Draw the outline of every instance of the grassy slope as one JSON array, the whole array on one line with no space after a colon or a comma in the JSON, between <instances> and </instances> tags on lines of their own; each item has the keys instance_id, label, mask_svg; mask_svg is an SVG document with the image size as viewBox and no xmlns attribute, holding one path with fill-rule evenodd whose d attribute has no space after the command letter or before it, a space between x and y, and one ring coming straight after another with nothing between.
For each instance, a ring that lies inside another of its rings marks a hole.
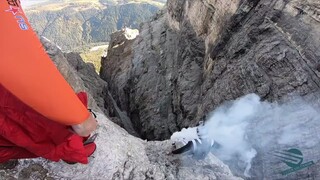
<instances>
[{"instance_id":1,"label":"grassy slope","mask_svg":"<svg viewBox=\"0 0 320 180\"><path fill-rule=\"evenodd\" d=\"M81 53L80 54L80 55L85 62L88 63L92 63L95 67L97 73L99 73L101 65L101 56L105 53L106 49L102 48L99 49L94 51L87 50L89 51L85 51Z\"/></svg>"}]
</instances>

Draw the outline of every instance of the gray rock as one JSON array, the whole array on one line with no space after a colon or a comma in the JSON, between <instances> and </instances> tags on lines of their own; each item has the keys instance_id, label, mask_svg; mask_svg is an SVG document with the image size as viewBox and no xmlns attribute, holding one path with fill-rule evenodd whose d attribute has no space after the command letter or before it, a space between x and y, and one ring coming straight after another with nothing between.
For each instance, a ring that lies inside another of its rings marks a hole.
<instances>
[{"instance_id":1,"label":"gray rock","mask_svg":"<svg viewBox=\"0 0 320 180\"><path fill-rule=\"evenodd\" d=\"M110 49L107 59L111 60L110 64L117 62L119 67L125 64L132 64L123 72L116 72L118 69L110 69L108 74L118 74L112 79L104 78L108 81L117 81L117 77L126 77L126 82L121 81L121 85L113 82L111 89L121 89L126 86L126 99L121 99L122 106L129 116L141 137L152 140L160 140L167 139L172 133L185 127L194 126L211 112L227 100L232 100L249 93L256 93L264 100L273 102L289 98L293 95L297 95L312 101L319 108L320 68L319 64L320 54L318 50L320 46L320 5L318 0L236 0L232 1L198 0L189 1L181 0L169 0L165 10L141 26L140 35L131 43L120 49L130 49L133 54L126 54L126 58L121 58L121 62L112 59L117 58L112 56L118 49ZM297 173L289 177L278 177L270 172L277 167L266 170L264 160L268 159L268 156L258 156L256 169L259 169L255 177L261 179L266 178L319 179L319 163L307 170ZM272 151L274 147L264 150L257 143L258 154ZM307 149L310 159L317 159L317 152L311 152ZM266 136L270 133L278 133L273 131L254 135ZM255 127L264 127L262 122Z\"/></svg>"},{"instance_id":2,"label":"gray rock","mask_svg":"<svg viewBox=\"0 0 320 180\"><path fill-rule=\"evenodd\" d=\"M95 93L93 89L94 87L90 86L90 84L87 85L82 79L83 75L82 77L77 74L77 70L73 68L78 62L79 64L79 61L75 59L69 58L71 63L69 65L67 58L66 58L64 53L53 43L49 40L47 38L41 37L41 41L44 47L51 59L55 64L60 72L63 76L69 83L75 92L86 91L84 92L89 92L89 107L94 110L97 111L102 111L100 110L105 108L102 106L98 107L98 106L94 100L93 96L91 95ZM96 81L99 81L99 79L95 78L93 73L91 73L91 75L86 78L87 82L93 79ZM95 87L97 89L101 90L103 86L103 81L101 86L99 83L99 86ZM101 100L98 98L97 100L100 104L101 106ZM81 62L82 66L80 67L84 67L84 66ZM98 85L98 83L95 83L95 85ZM95 95L94 97L95 97L99 97Z\"/></svg>"},{"instance_id":3,"label":"gray rock","mask_svg":"<svg viewBox=\"0 0 320 180\"><path fill-rule=\"evenodd\" d=\"M161 180L166 179L206 179L210 180L219 179L242 179L233 176L228 167L219 160L213 156L208 156L205 160L197 161L187 156L174 156L169 153L172 147L170 141L156 142L147 142L132 136L106 118L103 114L99 114L98 118L100 126L96 132L100 134L96 140L98 147L95 153L90 159L90 163L87 165L76 164L70 165L63 162L50 162L44 159L24 160L20 160L19 165L15 168L8 171L4 170L0 170L0 178L3 179L77 179L93 179L97 180L110 179L116 180L125 179L132 179L136 180L149 179Z\"/></svg>"},{"instance_id":4,"label":"gray rock","mask_svg":"<svg viewBox=\"0 0 320 180\"><path fill-rule=\"evenodd\" d=\"M58 162L51 162L41 158L33 159L19 160L19 163L11 162L7 164L0 165L0 179L7 179L11 180L22 179L34 180L39 179L45 179L49 180L58 179L77 179L81 180L86 179L104 180L106 179L121 180L125 179L130 180L155 179L155 180L172 179L206 179L210 180L219 179L242 179L233 176L229 168L212 155L205 159L200 161L195 160L191 157L187 156L174 156L170 153L172 149L172 142L168 141L156 142L147 142L133 136L117 125L112 122L102 113L93 97L97 97L90 95L89 103L91 107L99 112L97 118L99 123L99 127L95 132L99 134L96 140L97 148L96 152L90 158L90 163L87 165L78 164L70 165L62 161ZM69 60L72 65L70 65L59 49L47 40L42 39L48 53L66 79L76 91L98 92L100 85L94 88L90 86L96 86L96 81L103 82L96 77L94 70L89 68L79 60L75 54L69 54L68 57L75 56ZM85 82L86 78L93 81L94 82ZM91 73L84 78L85 72ZM72 67L78 67L78 72Z\"/></svg>"},{"instance_id":5,"label":"gray rock","mask_svg":"<svg viewBox=\"0 0 320 180\"><path fill-rule=\"evenodd\" d=\"M108 111L107 108L109 107L105 107L105 102L104 97L106 97L106 90L108 86L108 84L100 78L98 74L95 71L93 64L84 62L79 54L80 53L76 53L72 52L73 53L68 53L64 54L68 62L72 67L72 68L76 70L77 74L81 79L83 82L85 86L89 91L89 92L93 97L98 106L102 109L104 113L108 115Z\"/></svg>"},{"instance_id":6,"label":"gray rock","mask_svg":"<svg viewBox=\"0 0 320 180\"><path fill-rule=\"evenodd\" d=\"M148 22L142 25L140 35L132 42L123 44L119 47L109 49L108 62L104 63L101 69L108 69L108 75L101 74L105 80L112 83L110 89L117 89L111 92L113 96L120 92L125 95L116 99L121 109L127 111L136 128L143 137L149 139L166 139L175 131L184 127L193 126L224 101L235 99L245 94L254 92L264 99L272 101L278 100L292 94L304 96L318 91L320 83L319 76L319 54L316 48L319 47L319 32L318 2L314 0L300 2L295 0L287 1L248 0L228 1L221 2L210 0L202 1L198 0L192 1L170 0L167 4L167 8ZM111 68L106 66L119 67Z\"/></svg>"},{"instance_id":7,"label":"gray rock","mask_svg":"<svg viewBox=\"0 0 320 180\"><path fill-rule=\"evenodd\" d=\"M78 53L64 53L54 44L45 38L41 38L42 42L51 58L58 68L60 72L71 85L76 92L84 91L89 93L89 108L90 108L96 111L105 113L112 120L119 125L127 130L131 135L139 136L133 128L132 124L130 120L126 115L126 114L119 109L118 106L108 90L108 83L102 80L96 72L92 64L84 62Z\"/></svg>"},{"instance_id":8,"label":"gray rock","mask_svg":"<svg viewBox=\"0 0 320 180\"><path fill-rule=\"evenodd\" d=\"M102 67L100 71L100 77L105 80L110 84L109 89L108 89L121 109L125 111L129 111L128 107L129 103L128 98L128 93L126 90L127 83L130 76L131 65L132 53L131 45L138 32L137 30L133 30L125 28L120 31L116 32L111 35L111 41L109 45L108 52L108 56L102 58L101 63Z\"/></svg>"}]
</instances>

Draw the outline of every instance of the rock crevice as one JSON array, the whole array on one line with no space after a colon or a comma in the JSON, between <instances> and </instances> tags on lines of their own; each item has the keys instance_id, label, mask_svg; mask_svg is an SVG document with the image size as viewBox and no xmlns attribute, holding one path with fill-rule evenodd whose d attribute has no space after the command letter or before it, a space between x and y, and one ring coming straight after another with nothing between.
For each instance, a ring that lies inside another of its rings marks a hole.
<instances>
[{"instance_id":1,"label":"rock crevice","mask_svg":"<svg viewBox=\"0 0 320 180\"><path fill-rule=\"evenodd\" d=\"M140 35L129 45L121 48L128 48L132 50L129 58L125 60L131 63L130 70L126 70L126 89L129 105L127 111L129 117L142 138L152 140L160 140L167 139L172 133L185 127L194 126L201 120L206 120L211 112L218 107L225 101L232 100L250 93L255 93L268 102L281 101L295 95L309 100L313 99L313 104L318 104L319 92L320 54L318 50L320 43L319 2L315 0L300 1L296 0L234 0L222 1L208 0L204 1L198 0L169 0L165 9L150 21L143 24L140 29ZM254 172L264 172L263 178L277 177L262 167L268 163L257 161ZM319 168L318 164L313 170L302 172L298 177L305 177L311 173L315 174L315 169ZM260 153L267 153L259 144L254 144ZM109 64L113 64L113 57L109 56ZM308 154L316 159L318 153ZM259 173L255 173L256 177L262 178ZM266 160L266 156L256 158Z\"/></svg>"}]
</instances>

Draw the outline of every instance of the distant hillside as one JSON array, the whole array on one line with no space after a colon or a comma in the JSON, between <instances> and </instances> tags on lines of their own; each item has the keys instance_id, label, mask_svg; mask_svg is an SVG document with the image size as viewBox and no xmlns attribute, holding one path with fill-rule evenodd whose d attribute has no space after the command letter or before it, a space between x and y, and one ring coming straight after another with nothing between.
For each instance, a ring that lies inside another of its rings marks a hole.
<instances>
[{"instance_id":1,"label":"distant hillside","mask_svg":"<svg viewBox=\"0 0 320 180\"><path fill-rule=\"evenodd\" d=\"M161 0L121 0L72 0L51 0L47 1L42 1L42 4L33 5L25 10L30 22L39 35L44 36L51 40L58 45L65 51L77 51L89 48L92 46L104 44L109 41L109 36L111 33L124 27L138 28L141 22L143 22L147 20L163 6L165 1Z\"/></svg>"},{"instance_id":2,"label":"distant hillside","mask_svg":"<svg viewBox=\"0 0 320 180\"><path fill-rule=\"evenodd\" d=\"M147 3L161 7L166 3L166 0L22 0L22 5L26 8L32 8L37 7L45 5L45 6L50 5L65 5L68 3L90 3L106 5L121 5L131 3Z\"/></svg>"}]
</instances>

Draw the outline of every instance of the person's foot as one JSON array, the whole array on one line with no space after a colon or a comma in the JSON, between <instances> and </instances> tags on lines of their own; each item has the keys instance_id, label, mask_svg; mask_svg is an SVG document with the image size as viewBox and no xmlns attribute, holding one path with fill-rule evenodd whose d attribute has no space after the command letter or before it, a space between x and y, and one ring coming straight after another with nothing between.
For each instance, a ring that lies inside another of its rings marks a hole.
<instances>
[{"instance_id":1,"label":"person's foot","mask_svg":"<svg viewBox=\"0 0 320 180\"><path fill-rule=\"evenodd\" d=\"M4 163L0 163L0 170L4 170L13 169L18 165L18 160L10 160Z\"/></svg>"},{"instance_id":2,"label":"person's foot","mask_svg":"<svg viewBox=\"0 0 320 180\"><path fill-rule=\"evenodd\" d=\"M96 148L96 144L93 142L90 143L85 145L84 146L86 153L87 157L89 157L95 152ZM64 160L63 160L64 162L71 165L76 164L78 163L76 162L72 162Z\"/></svg>"},{"instance_id":3,"label":"person's foot","mask_svg":"<svg viewBox=\"0 0 320 180\"><path fill-rule=\"evenodd\" d=\"M84 140L83 145L84 143L84 147L86 151L87 156L89 157L95 152L96 148L96 144L94 143L96 138L97 138L98 134L98 133L95 134L85 139Z\"/></svg>"},{"instance_id":4,"label":"person's foot","mask_svg":"<svg viewBox=\"0 0 320 180\"><path fill-rule=\"evenodd\" d=\"M84 145L85 150L88 157L89 157L95 152L96 148L96 144L94 142Z\"/></svg>"},{"instance_id":5,"label":"person's foot","mask_svg":"<svg viewBox=\"0 0 320 180\"><path fill-rule=\"evenodd\" d=\"M96 138L98 135L99 134L94 134L94 135L83 138L84 143L83 141L83 143L87 157L89 157L95 152L96 148L96 144L94 142ZM72 164L76 164L78 162L72 162L64 160L62 160L66 163L72 165Z\"/></svg>"}]
</instances>

